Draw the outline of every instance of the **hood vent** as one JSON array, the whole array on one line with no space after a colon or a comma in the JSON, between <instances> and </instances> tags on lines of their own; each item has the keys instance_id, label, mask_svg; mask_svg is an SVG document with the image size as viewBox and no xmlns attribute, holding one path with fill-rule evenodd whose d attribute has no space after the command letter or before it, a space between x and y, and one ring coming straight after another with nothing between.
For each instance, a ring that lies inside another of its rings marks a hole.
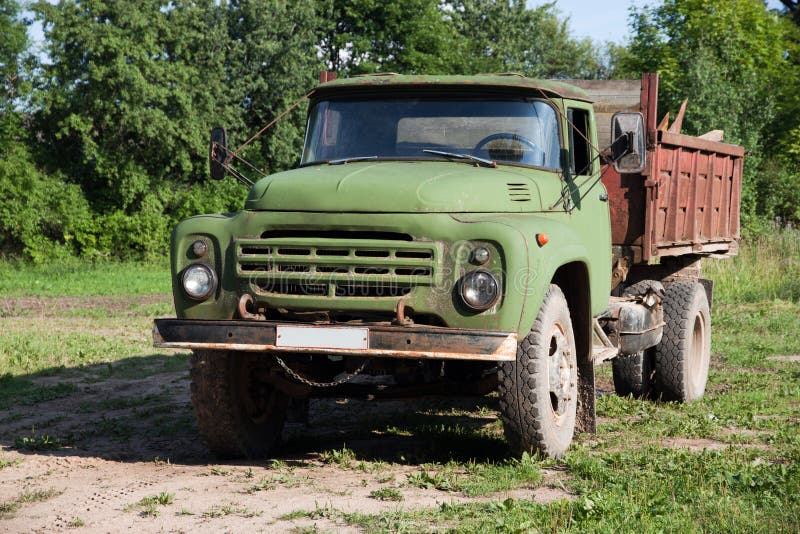
<instances>
[{"instance_id":1,"label":"hood vent","mask_svg":"<svg viewBox=\"0 0 800 534\"><path fill-rule=\"evenodd\" d=\"M526 202L531 201L531 196L528 184L524 183L507 183L509 197L511 201L518 202Z\"/></svg>"}]
</instances>

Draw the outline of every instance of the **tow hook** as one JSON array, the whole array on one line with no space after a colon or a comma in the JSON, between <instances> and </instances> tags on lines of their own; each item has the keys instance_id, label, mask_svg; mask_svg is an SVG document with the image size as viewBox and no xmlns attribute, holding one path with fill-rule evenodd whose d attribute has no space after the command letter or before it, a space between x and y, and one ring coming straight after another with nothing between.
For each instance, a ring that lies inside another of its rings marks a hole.
<instances>
[{"instance_id":1,"label":"tow hook","mask_svg":"<svg viewBox=\"0 0 800 534\"><path fill-rule=\"evenodd\" d=\"M267 318L259 313L253 313L248 310L248 307L254 307L254 298L249 294L243 294L240 298L238 304L238 312L240 317L246 320L261 321L265 321Z\"/></svg>"}]
</instances>

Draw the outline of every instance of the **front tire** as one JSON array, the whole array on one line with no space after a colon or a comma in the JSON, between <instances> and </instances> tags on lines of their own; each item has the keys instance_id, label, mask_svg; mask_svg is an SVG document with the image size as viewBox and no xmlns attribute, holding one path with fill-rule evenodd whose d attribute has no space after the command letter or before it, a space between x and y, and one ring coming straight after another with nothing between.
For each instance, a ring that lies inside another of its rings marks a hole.
<instances>
[{"instance_id":1,"label":"front tire","mask_svg":"<svg viewBox=\"0 0 800 534\"><path fill-rule=\"evenodd\" d=\"M220 351L196 351L191 358L191 394L200 433L212 453L219 458L261 458L267 455L280 440L286 416L288 397L270 385L258 380L259 368L265 365L265 357L247 353Z\"/></svg>"},{"instance_id":2,"label":"front tire","mask_svg":"<svg viewBox=\"0 0 800 534\"><path fill-rule=\"evenodd\" d=\"M537 318L529 334L519 343L516 361L501 363L498 373L500 408L505 434L511 448L517 453L539 451L549 457L555 458L564 454L571 443L575 428L577 405L577 354L569 309L562 291L558 286L551 284L546 293Z\"/></svg>"},{"instance_id":3,"label":"front tire","mask_svg":"<svg viewBox=\"0 0 800 534\"><path fill-rule=\"evenodd\" d=\"M661 342L656 346L655 361L657 385L663 399L682 402L691 402L703 396L707 380L710 360L710 342L711 332L710 311L706 294L702 284L690 281L679 281L668 284L663 302L665 326Z\"/></svg>"}]
</instances>

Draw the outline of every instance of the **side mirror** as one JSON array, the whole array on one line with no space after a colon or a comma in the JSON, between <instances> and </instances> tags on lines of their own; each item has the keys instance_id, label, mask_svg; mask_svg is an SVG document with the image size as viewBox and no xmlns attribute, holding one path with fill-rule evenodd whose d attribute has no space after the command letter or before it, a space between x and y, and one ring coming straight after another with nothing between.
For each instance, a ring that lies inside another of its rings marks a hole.
<instances>
[{"instance_id":1,"label":"side mirror","mask_svg":"<svg viewBox=\"0 0 800 534\"><path fill-rule=\"evenodd\" d=\"M615 170L619 173L639 173L644 170L646 163L646 156L644 123L643 114L636 112L617 112L612 117L611 130L612 134L611 155Z\"/></svg>"},{"instance_id":2,"label":"side mirror","mask_svg":"<svg viewBox=\"0 0 800 534\"><path fill-rule=\"evenodd\" d=\"M227 147L227 138L225 128L220 126L216 126L211 131L209 156L210 168L210 177L215 180L220 180L224 178L226 174L226 166L230 159L230 154Z\"/></svg>"}]
</instances>

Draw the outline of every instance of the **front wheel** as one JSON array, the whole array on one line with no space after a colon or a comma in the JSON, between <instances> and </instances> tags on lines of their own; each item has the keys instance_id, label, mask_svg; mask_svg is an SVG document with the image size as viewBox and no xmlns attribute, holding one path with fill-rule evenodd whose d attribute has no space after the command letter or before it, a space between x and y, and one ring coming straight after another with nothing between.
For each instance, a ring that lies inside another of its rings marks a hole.
<instances>
[{"instance_id":1,"label":"front wheel","mask_svg":"<svg viewBox=\"0 0 800 534\"><path fill-rule=\"evenodd\" d=\"M570 445L575 429L577 405L577 355L571 318L566 300L560 288L551 284L546 293L537 318L530 332L519 344L515 361L501 363L498 373L500 408L505 434L510 445L517 453L539 451L552 458L562 456Z\"/></svg>"},{"instance_id":2,"label":"front wheel","mask_svg":"<svg viewBox=\"0 0 800 534\"><path fill-rule=\"evenodd\" d=\"M211 452L219 458L260 458L268 454L279 441L285 421L288 397L270 385L258 379L261 369L265 364L266 357L247 353L220 351L196 351L191 358L191 394L199 430Z\"/></svg>"}]
</instances>

